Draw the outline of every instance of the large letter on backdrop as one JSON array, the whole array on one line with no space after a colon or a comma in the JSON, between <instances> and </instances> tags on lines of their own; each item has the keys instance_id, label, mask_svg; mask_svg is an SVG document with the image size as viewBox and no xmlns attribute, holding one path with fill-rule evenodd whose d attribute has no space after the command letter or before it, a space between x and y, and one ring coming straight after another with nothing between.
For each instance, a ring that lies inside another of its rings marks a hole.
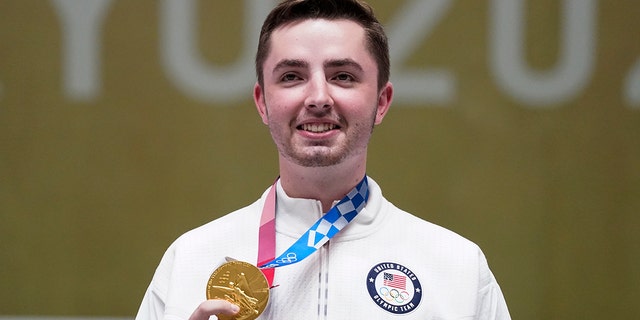
<instances>
[{"instance_id":1,"label":"large letter on backdrop","mask_svg":"<svg viewBox=\"0 0 640 320\"><path fill-rule=\"evenodd\" d=\"M217 66L209 64L203 60L197 49L195 25L198 22L194 0L163 0L161 6L161 53L164 66L167 70L170 80L189 97L196 100L208 102L230 102L247 97L253 84L254 74L254 55L262 21L273 5L272 1L258 0L245 0L246 14L244 18L244 44L242 53L236 62L230 66Z\"/></svg>"},{"instance_id":2,"label":"large letter on backdrop","mask_svg":"<svg viewBox=\"0 0 640 320\"><path fill-rule=\"evenodd\" d=\"M640 60L638 60L632 68L624 83L625 87L624 91L625 103L632 108L640 109Z\"/></svg>"},{"instance_id":3,"label":"large letter on backdrop","mask_svg":"<svg viewBox=\"0 0 640 320\"><path fill-rule=\"evenodd\" d=\"M99 93L101 85L101 78L100 74L101 62L100 30L109 5L113 0L51 0L61 20L63 36L63 79L65 90L72 100L89 100L93 98Z\"/></svg>"},{"instance_id":4,"label":"large letter on backdrop","mask_svg":"<svg viewBox=\"0 0 640 320\"><path fill-rule=\"evenodd\" d=\"M490 64L497 78L497 83L500 88L520 102L530 106L547 107L553 104L563 103L578 94L586 85L589 80L593 70L595 53L595 37L597 9L595 0L563 0L562 38L560 57L555 68L544 72L528 69L525 60L524 20L525 0L493 0L490 8L492 16Z\"/></svg>"},{"instance_id":5,"label":"large letter on backdrop","mask_svg":"<svg viewBox=\"0 0 640 320\"><path fill-rule=\"evenodd\" d=\"M411 71L401 66L420 45L446 13L452 4L452 0L435 0L425 1L417 0L404 5L388 25L392 69L398 70L398 75L393 79L396 92L396 101L403 102L436 103L440 105L444 105L452 100L455 94L455 79L451 72L444 70L425 70Z\"/></svg>"}]
</instances>

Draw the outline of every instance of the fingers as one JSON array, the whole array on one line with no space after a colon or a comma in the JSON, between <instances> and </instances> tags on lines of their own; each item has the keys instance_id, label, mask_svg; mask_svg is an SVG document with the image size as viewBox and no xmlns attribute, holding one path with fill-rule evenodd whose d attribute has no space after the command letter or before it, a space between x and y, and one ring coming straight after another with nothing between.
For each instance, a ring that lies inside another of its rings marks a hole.
<instances>
[{"instance_id":1,"label":"fingers","mask_svg":"<svg viewBox=\"0 0 640 320\"><path fill-rule=\"evenodd\" d=\"M199 305L197 309L194 311L189 320L208 320L211 315L216 315L220 314L229 315L234 315L239 311L239 307L236 305L224 300L207 300Z\"/></svg>"}]
</instances>

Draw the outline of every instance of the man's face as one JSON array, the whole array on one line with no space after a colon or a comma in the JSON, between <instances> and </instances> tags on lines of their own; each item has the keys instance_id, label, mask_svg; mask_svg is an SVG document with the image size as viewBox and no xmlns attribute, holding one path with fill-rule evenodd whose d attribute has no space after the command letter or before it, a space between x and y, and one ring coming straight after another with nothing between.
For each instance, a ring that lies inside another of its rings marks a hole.
<instances>
[{"instance_id":1,"label":"man's face","mask_svg":"<svg viewBox=\"0 0 640 320\"><path fill-rule=\"evenodd\" d=\"M336 165L348 161L365 162L367 147L374 125L381 122L390 104L393 90L390 82L378 91L377 80L378 69L374 59L367 49L364 29L357 23L346 20L330 20L318 19L301 21L283 26L273 31L270 42L270 52L263 65L264 79L263 88L256 84L254 91L254 100L264 123L268 125L279 152L281 159L298 165L311 167Z\"/></svg>"}]
</instances>

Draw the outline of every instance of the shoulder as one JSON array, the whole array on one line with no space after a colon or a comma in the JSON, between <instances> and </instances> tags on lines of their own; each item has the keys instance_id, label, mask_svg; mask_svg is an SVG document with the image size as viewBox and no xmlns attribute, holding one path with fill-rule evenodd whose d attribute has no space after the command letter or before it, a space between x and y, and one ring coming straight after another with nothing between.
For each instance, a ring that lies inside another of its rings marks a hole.
<instances>
[{"instance_id":1,"label":"shoulder","mask_svg":"<svg viewBox=\"0 0 640 320\"><path fill-rule=\"evenodd\" d=\"M220 243L227 242L231 235L241 235L245 232L256 229L259 225L259 217L261 205L261 199L247 206L227 214L200 226L186 232L176 239L172 246L176 249L184 247L192 247L200 245L210 245L215 244L220 245Z\"/></svg>"},{"instance_id":2,"label":"shoulder","mask_svg":"<svg viewBox=\"0 0 640 320\"><path fill-rule=\"evenodd\" d=\"M370 199L372 211L376 212L375 217L371 219L369 226L372 227L369 231L378 234L385 234L389 237L396 237L399 239L405 239L404 243L411 243L414 247L441 248L446 251L455 250L461 250L465 252L477 252L479 249L477 245L468 239L453 231L421 218L398 207L391 202L384 196L380 187L373 179L369 178L371 192Z\"/></svg>"},{"instance_id":3,"label":"shoulder","mask_svg":"<svg viewBox=\"0 0 640 320\"><path fill-rule=\"evenodd\" d=\"M171 258L179 259L185 256L206 256L222 254L231 254L228 252L220 252L224 249L229 248L243 248L257 236L256 230L259 228L261 208L264 202L266 192L259 199L248 205L188 231L184 233L172 242L165 254L171 261Z\"/></svg>"},{"instance_id":4,"label":"shoulder","mask_svg":"<svg viewBox=\"0 0 640 320\"><path fill-rule=\"evenodd\" d=\"M414 261L421 261L432 270L440 270L439 273L448 274L447 278L462 280L466 283L471 284L475 283L475 287L480 289L496 283L490 270L485 256L481 248L473 241L453 231L420 218L396 207L389 203L388 210L390 218L388 224L394 229L399 238L403 239L401 246L412 253Z\"/></svg>"},{"instance_id":5,"label":"shoulder","mask_svg":"<svg viewBox=\"0 0 640 320\"><path fill-rule=\"evenodd\" d=\"M413 214L399 208L389 202L387 206L389 215L392 219L388 223L393 225L405 234L410 235L422 243L428 243L452 249L462 249L469 251L477 252L479 248L475 243L465 237L454 231L423 219Z\"/></svg>"},{"instance_id":6,"label":"shoulder","mask_svg":"<svg viewBox=\"0 0 640 320\"><path fill-rule=\"evenodd\" d=\"M186 232L173 241L166 250L156 270L152 285L157 287L156 292L167 292L170 279L175 275L186 275L211 271L214 266L224 261L224 256L232 256L236 258L243 258L249 256L251 252L247 252L257 235L256 231L259 225L259 213L261 206L262 198L247 206L227 214L210 222Z\"/></svg>"}]
</instances>

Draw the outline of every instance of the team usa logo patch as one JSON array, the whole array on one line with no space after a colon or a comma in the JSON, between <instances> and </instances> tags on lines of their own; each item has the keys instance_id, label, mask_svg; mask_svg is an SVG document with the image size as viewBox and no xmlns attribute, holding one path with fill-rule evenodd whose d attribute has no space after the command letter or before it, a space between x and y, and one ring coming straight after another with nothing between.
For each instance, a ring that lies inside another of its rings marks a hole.
<instances>
[{"instance_id":1,"label":"team usa logo patch","mask_svg":"<svg viewBox=\"0 0 640 320\"><path fill-rule=\"evenodd\" d=\"M390 262L385 262L375 265L369 272L367 278L367 288L370 295L373 300L378 306L387 311L396 314L405 314L415 310L418 306L422 298L422 288L418 279L412 271L405 267L399 264Z\"/></svg>"}]
</instances>

